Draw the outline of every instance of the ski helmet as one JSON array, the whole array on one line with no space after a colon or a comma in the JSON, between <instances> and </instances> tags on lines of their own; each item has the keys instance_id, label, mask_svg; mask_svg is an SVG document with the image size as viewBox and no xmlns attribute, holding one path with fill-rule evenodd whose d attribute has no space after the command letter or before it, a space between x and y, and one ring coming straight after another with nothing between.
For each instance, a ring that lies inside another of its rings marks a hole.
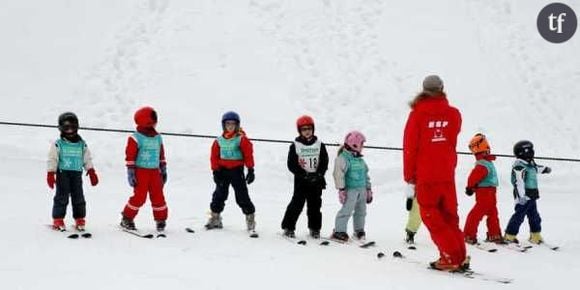
<instances>
[{"instance_id":1,"label":"ski helmet","mask_svg":"<svg viewBox=\"0 0 580 290\"><path fill-rule=\"evenodd\" d=\"M484 153L489 153L491 149L487 140L486 136L480 133L477 133L470 141L468 146L470 150L473 154Z\"/></svg>"},{"instance_id":2,"label":"ski helmet","mask_svg":"<svg viewBox=\"0 0 580 290\"><path fill-rule=\"evenodd\" d=\"M361 132L357 131L350 131L346 136L344 142L345 146L357 152L361 153L363 148L364 142L366 142L366 138L365 137Z\"/></svg>"},{"instance_id":3,"label":"ski helmet","mask_svg":"<svg viewBox=\"0 0 580 290\"><path fill-rule=\"evenodd\" d=\"M306 126L311 126L314 132L314 130L315 126L313 118L307 115L303 115L297 119L296 124L298 132L300 133L300 128Z\"/></svg>"},{"instance_id":4,"label":"ski helmet","mask_svg":"<svg viewBox=\"0 0 580 290\"><path fill-rule=\"evenodd\" d=\"M58 127L60 132L62 133L66 133L69 129L73 129L73 134L76 134L78 130L79 124L78 118L75 113L70 112L66 112L59 115L58 120Z\"/></svg>"},{"instance_id":5,"label":"ski helmet","mask_svg":"<svg viewBox=\"0 0 580 290\"><path fill-rule=\"evenodd\" d=\"M523 140L516 143L513 148L514 154L517 158L522 159L528 161L532 160L534 157L535 151L534 153L533 143L527 140Z\"/></svg>"},{"instance_id":6,"label":"ski helmet","mask_svg":"<svg viewBox=\"0 0 580 290\"><path fill-rule=\"evenodd\" d=\"M137 110L134 116L134 120L137 125L138 126L147 128L152 127L156 125L158 120L156 111L151 107L150 106L146 106Z\"/></svg>"},{"instance_id":7,"label":"ski helmet","mask_svg":"<svg viewBox=\"0 0 580 290\"><path fill-rule=\"evenodd\" d=\"M239 128L240 122L240 118L239 114L233 111L228 111L222 115L221 124L222 122L222 129L226 130L225 129L225 125L226 121L235 121L237 124L237 128L235 129Z\"/></svg>"}]
</instances>

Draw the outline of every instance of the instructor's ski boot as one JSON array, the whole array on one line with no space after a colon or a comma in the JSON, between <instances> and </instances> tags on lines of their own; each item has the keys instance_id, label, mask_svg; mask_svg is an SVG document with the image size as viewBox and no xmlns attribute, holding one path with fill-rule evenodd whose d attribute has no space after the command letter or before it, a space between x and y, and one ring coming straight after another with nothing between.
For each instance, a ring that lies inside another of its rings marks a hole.
<instances>
[{"instance_id":1,"label":"instructor's ski boot","mask_svg":"<svg viewBox=\"0 0 580 290\"><path fill-rule=\"evenodd\" d=\"M406 228L406 233L405 242L410 245L414 245L415 244L414 237L416 233L411 231L407 229Z\"/></svg>"},{"instance_id":2,"label":"instructor's ski boot","mask_svg":"<svg viewBox=\"0 0 580 290\"><path fill-rule=\"evenodd\" d=\"M529 242L537 245L542 243L543 241L543 239L540 232L531 232L530 235Z\"/></svg>"},{"instance_id":3,"label":"instructor's ski boot","mask_svg":"<svg viewBox=\"0 0 580 290\"><path fill-rule=\"evenodd\" d=\"M164 232L166 225L166 221L164 220L157 220L156 223L156 228L157 232Z\"/></svg>"},{"instance_id":4,"label":"instructor's ski boot","mask_svg":"<svg viewBox=\"0 0 580 290\"><path fill-rule=\"evenodd\" d=\"M285 229L284 230L284 234L283 232L284 236L285 236L289 238L295 238L295 232L293 230Z\"/></svg>"},{"instance_id":5,"label":"instructor's ski boot","mask_svg":"<svg viewBox=\"0 0 580 290\"><path fill-rule=\"evenodd\" d=\"M433 269L441 271L452 272L460 272L465 270L462 270L463 264L461 264L453 263L451 259L449 258L445 258L441 257L436 261L430 263L430 267ZM469 267L469 264L467 264L467 267Z\"/></svg>"},{"instance_id":6,"label":"instructor's ski boot","mask_svg":"<svg viewBox=\"0 0 580 290\"><path fill-rule=\"evenodd\" d=\"M256 224L255 219L255 214L253 213L246 215L246 220L247 230L250 231L254 231L255 229Z\"/></svg>"},{"instance_id":7,"label":"instructor's ski boot","mask_svg":"<svg viewBox=\"0 0 580 290\"><path fill-rule=\"evenodd\" d=\"M133 220L133 219L128 218L124 216L123 216L122 220L120 224L121 227L127 230L131 231L135 231L136 229L135 224Z\"/></svg>"},{"instance_id":8,"label":"instructor's ski boot","mask_svg":"<svg viewBox=\"0 0 580 290\"><path fill-rule=\"evenodd\" d=\"M54 221L53 222L52 227L54 230L61 231L66 231L66 228L64 223L64 219L60 218L56 218L52 220Z\"/></svg>"},{"instance_id":9,"label":"instructor's ski boot","mask_svg":"<svg viewBox=\"0 0 580 290\"><path fill-rule=\"evenodd\" d=\"M83 218L79 218L75 219L75 226L76 230L80 232L85 231L85 219Z\"/></svg>"},{"instance_id":10,"label":"instructor's ski boot","mask_svg":"<svg viewBox=\"0 0 580 290\"><path fill-rule=\"evenodd\" d=\"M220 214L218 213L211 212L210 217L206 225L205 224L205 228L209 230L214 229L219 229L223 228L222 221Z\"/></svg>"}]
</instances>

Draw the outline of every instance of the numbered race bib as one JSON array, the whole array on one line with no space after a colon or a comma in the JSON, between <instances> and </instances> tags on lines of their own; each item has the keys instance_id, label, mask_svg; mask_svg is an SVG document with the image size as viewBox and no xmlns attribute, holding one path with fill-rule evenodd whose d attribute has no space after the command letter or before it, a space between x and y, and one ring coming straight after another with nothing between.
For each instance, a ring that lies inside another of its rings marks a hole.
<instances>
[{"instance_id":1,"label":"numbered race bib","mask_svg":"<svg viewBox=\"0 0 580 290\"><path fill-rule=\"evenodd\" d=\"M298 161L300 165L305 171L309 173L313 173L317 171L320 156L321 148L321 143L318 139L314 144L310 145L306 145L302 143L295 141L294 142L296 153L298 157Z\"/></svg>"}]
</instances>

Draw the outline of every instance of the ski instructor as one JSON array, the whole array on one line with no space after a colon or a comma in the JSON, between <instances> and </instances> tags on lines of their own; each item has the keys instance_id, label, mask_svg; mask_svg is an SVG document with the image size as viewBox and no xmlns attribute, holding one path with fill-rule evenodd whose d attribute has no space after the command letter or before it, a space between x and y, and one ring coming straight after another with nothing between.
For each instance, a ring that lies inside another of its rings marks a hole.
<instances>
[{"instance_id":1,"label":"ski instructor","mask_svg":"<svg viewBox=\"0 0 580 290\"><path fill-rule=\"evenodd\" d=\"M457 162L456 144L462 121L460 112L455 108L450 106L445 93L442 79L436 75L430 75L423 80L423 90L409 103L411 110L404 130L403 151L403 162L404 180L407 184L407 196L416 195L419 204L421 217L440 253L439 259L429 264L432 268L445 271L463 271L469 269L469 258L467 258L463 234L459 227L455 181L455 170Z\"/></svg>"}]
</instances>

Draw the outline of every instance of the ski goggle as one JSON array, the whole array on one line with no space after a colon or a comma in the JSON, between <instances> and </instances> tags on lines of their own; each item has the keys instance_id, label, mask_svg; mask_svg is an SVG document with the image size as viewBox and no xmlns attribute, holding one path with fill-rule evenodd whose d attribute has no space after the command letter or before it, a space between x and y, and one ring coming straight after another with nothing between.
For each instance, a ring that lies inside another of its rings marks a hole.
<instances>
[{"instance_id":1,"label":"ski goggle","mask_svg":"<svg viewBox=\"0 0 580 290\"><path fill-rule=\"evenodd\" d=\"M66 133L73 133L77 131L78 129L78 124L70 122L65 122L63 125L59 126L60 130Z\"/></svg>"}]
</instances>

